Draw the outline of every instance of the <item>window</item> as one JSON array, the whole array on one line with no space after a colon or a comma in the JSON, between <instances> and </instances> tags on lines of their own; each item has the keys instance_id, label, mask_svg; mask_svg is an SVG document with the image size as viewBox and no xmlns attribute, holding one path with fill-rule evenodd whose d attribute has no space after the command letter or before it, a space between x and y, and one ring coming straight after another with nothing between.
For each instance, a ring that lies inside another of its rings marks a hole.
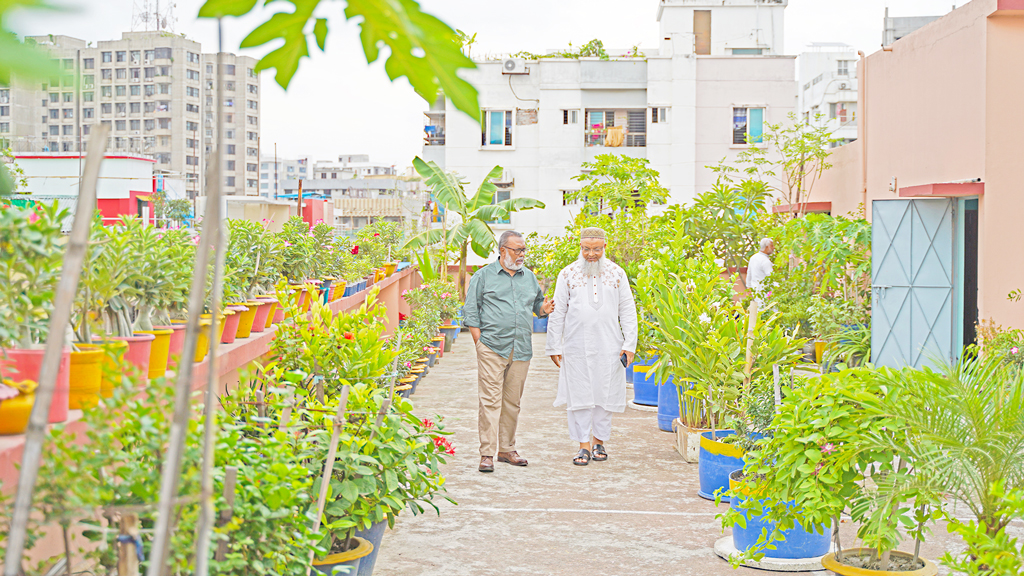
<instances>
[{"instance_id":1,"label":"window","mask_svg":"<svg viewBox=\"0 0 1024 576\"><path fill-rule=\"evenodd\" d=\"M119 131L123 131L126 130L126 121L122 120L116 120L115 123L115 130Z\"/></svg>"},{"instance_id":2,"label":"window","mask_svg":"<svg viewBox=\"0 0 1024 576\"><path fill-rule=\"evenodd\" d=\"M157 66L156 69L156 75L161 77L165 77L170 75L170 66Z\"/></svg>"},{"instance_id":3,"label":"window","mask_svg":"<svg viewBox=\"0 0 1024 576\"><path fill-rule=\"evenodd\" d=\"M257 94L258 92L258 87L255 85L251 84L247 86L247 89L248 93L253 94Z\"/></svg>"},{"instance_id":4,"label":"window","mask_svg":"<svg viewBox=\"0 0 1024 576\"><path fill-rule=\"evenodd\" d=\"M764 114L764 108L733 107L733 122L732 126L733 134L733 145L739 145L756 144L762 142Z\"/></svg>"},{"instance_id":5,"label":"window","mask_svg":"<svg viewBox=\"0 0 1024 576\"><path fill-rule=\"evenodd\" d=\"M0 133L8 133L10 130L10 123L8 122L0 122Z\"/></svg>"},{"instance_id":6,"label":"window","mask_svg":"<svg viewBox=\"0 0 1024 576\"><path fill-rule=\"evenodd\" d=\"M154 59L172 59L172 49L167 47L159 47L154 50Z\"/></svg>"},{"instance_id":7,"label":"window","mask_svg":"<svg viewBox=\"0 0 1024 576\"><path fill-rule=\"evenodd\" d=\"M491 205L493 205L510 199L511 190L504 190L500 189L495 192ZM493 220L488 223L494 224L509 224L510 220L506 218L501 220Z\"/></svg>"},{"instance_id":8,"label":"window","mask_svg":"<svg viewBox=\"0 0 1024 576\"><path fill-rule=\"evenodd\" d=\"M49 94L49 98L51 103L55 103L59 102L59 97L60 99L59 93L54 92Z\"/></svg>"},{"instance_id":9,"label":"window","mask_svg":"<svg viewBox=\"0 0 1024 576\"><path fill-rule=\"evenodd\" d=\"M291 173L294 172L294 167L292 166L288 166L287 168L287 172Z\"/></svg>"},{"instance_id":10,"label":"window","mask_svg":"<svg viewBox=\"0 0 1024 576\"><path fill-rule=\"evenodd\" d=\"M198 157L192 156L187 156L186 159L186 165L198 165Z\"/></svg>"},{"instance_id":11,"label":"window","mask_svg":"<svg viewBox=\"0 0 1024 576\"><path fill-rule=\"evenodd\" d=\"M225 123L233 123L233 114L231 113L228 113L224 114Z\"/></svg>"},{"instance_id":12,"label":"window","mask_svg":"<svg viewBox=\"0 0 1024 576\"><path fill-rule=\"evenodd\" d=\"M158 84L158 88L159 94L168 95L171 93L171 84L167 83Z\"/></svg>"},{"instance_id":13,"label":"window","mask_svg":"<svg viewBox=\"0 0 1024 576\"><path fill-rule=\"evenodd\" d=\"M819 74L819 75L812 79L812 85L815 85L819 83L823 80L823 74Z\"/></svg>"},{"instance_id":14,"label":"window","mask_svg":"<svg viewBox=\"0 0 1024 576\"><path fill-rule=\"evenodd\" d=\"M137 114L141 112L141 103L137 102L133 102L129 104L129 112L133 114Z\"/></svg>"},{"instance_id":15,"label":"window","mask_svg":"<svg viewBox=\"0 0 1024 576\"><path fill-rule=\"evenodd\" d=\"M268 189L270 184L266 183L261 183L260 187L262 188L260 189ZM4 124L0 124L0 132L6 131L3 128Z\"/></svg>"},{"instance_id":16,"label":"window","mask_svg":"<svg viewBox=\"0 0 1024 576\"><path fill-rule=\"evenodd\" d=\"M94 100L94 92L85 92L82 94L82 98L84 102L93 102Z\"/></svg>"},{"instance_id":17,"label":"window","mask_svg":"<svg viewBox=\"0 0 1024 576\"><path fill-rule=\"evenodd\" d=\"M257 117L253 116L247 116L247 123L250 125L257 125L258 121L257 122Z\"/></svg>"},{"instance_id":18,"label":"window","mask_svg":"<svg viewBox=\"0 0 1024 576\"><path fill-rule=\"evenodd\" d=\"M101 106L101 113L105 115L108 115L112 113L112 104L108 103L102 103Z\"/></svg>"},{"instance_id":19,"label":"window","mask_svg":"<svg viewBox=\"0 0 1024 576\"><path fill-rule=\"evenodd\" d=\"M146 63L150 63L154 58L154 50L145 50L144 53L144 62Z\"/></svg>"},{"instance_id":20,"label":"window","mask_svg":"<svg viewBox=\"0 0 1024 576\"><path fill-rule=\"evenodd\" d=\"M115 92L116 96L126 96L126 86L122 85L120 85L115 87Z\"/></svg>"},{"instance_id":21,"label":"window","mask_svg":"<svg viewBox=\"0 0 1024 576\"><path fill-rule=\"evenodd\" d=\"M186 87L186 92L187 96L192 97L199 98L200 96L200 92L198 88L194 87Z\"/></svg>"},{"instance_id":22,"label":"window","mask_svg":"<svg viewBox=\"0 0 1024 576\"><path fill-rule=\"evenodd\" d=\"M126 51L117 51L115 54L115 61L118 62L126 62L127 56L127 55Z\"/></svg>"},{"instance_id":23,"label":"window","mask_svg":"<svg viewBox=\"0 0 1024 576\"><path fill-rule=\"evenodd\" d=\"M141 95L141 91L140 86L136 85L131 85L129 88L129 92L131 96L139 96Z\"/></svg>"},{"instance_id":24,"label":"window","mask_svg":"<svg viewBox=\"0 0 1024 576\"><path fill-rule=\"evenodd\" d=\"M232 171L236 169L236 162L233 160L229 160L227 161L226 162L226 169Z\"/></svg>"},{"instance_id":25,"label":"window","mask_svg":"<svg viewBox=\"0 0 1024 576\"><path fill-rule=\"evenodd\" d=\"M53 136L58 136L59 134L59 126L57 125L50 125L49 128L49 134Z\"/></svg>"},{"instance_id":26,"label":"window","mask_svg":"<svg viewBox=\"0 0 1024 576\"><path fill-rule=\"evenodd\" d=\"M63 116L63 118L67 119L74 118L74 109L68 108L62 110Z\"/></svg>"},{"instance_id":27,"label":"window","mask_svg":"<svg viewBox=\"0 0 1024 576\"><path fill-rule=\"evenodd\" d=\"M194 149L198 147L198 141L197 139L187 138L186 141L186 148L189 148Z\"/></svg>"},{"instance_id":28,"label":"window","mask_svg":"<svg viewBox=\"0 0 1024 576\"><path fill-rule=\"evenodd\" d=\"M829 104L829 119L838 119L841 124L846 125L856 125L857 102L840 102Z\"/></svg>"},{"instance_id":29,"label":"window","mask_svg":"<svg viewBox=\"0 0 1024 576\"><path fill-rule=\"evenodd\" d=\"M144 127L145 131L153 131L155 128L155 120L151 119L148 119L144 121Z\"/></svg>"},{"instance_id":30,"label":"window","mask_svg":"<svg viewBox=\"0 0 1024 576\"><path fill-rule=\"evenodd\" d=\"M0 116L9 116L10 114L10 106L0 106Z\"/></svg>"},{"instance_id":31,"label":"window","mask_svg":"<svg viewBox=\"0 0 1024 576\"><path fill-rule=\"evenodd\" d=\"M563 124L565 125L578 123L578 110L562 110L563 116Z\"/></svg>"},{"instance_id":32,"label":"window","mask_svg":"<svg viewBox=\"0 0 1024 576\"><path fill-rule=\"evenodd\" d=\"M186 75L188 80L196 80L196 81L200 80L200 75L198 71L189 69L187 70L186 71Z\"/></svg>"},{"instance_id":33,"label":"window","mask_svg":"<svg viewBox=\"0 0 1024 576\"><path fill-rule=\"evenodd\" d=\"M152 79L155 75L155 68L151 67L148 67L144 68L144 77L147 79Z\"/></svg>"},{"instance_id":34,"label":"window","mask_svg":"<svg viewBox=\"0 0 1024 576\"><path fill-rule=\"evenodd\" d=\"M102 52L101 55L101 61L104 63L108 63L112 62L112 52Z\"/></svg>"},{"instance_id":35,"label":"window","mask_svg":"<svg viewBox=\"0 0 1024 576\"><path fill-rule=\"evenodd\" d=\"M113 71L114 70L107 68L101 70L101 78L104 80L108 80L112 79L113 75Z\"/></svg>"},{"instance_id":36,"label":"window","mask_svg":"<svg viewBox=\"0 0 1024 576\"><path fill-rule=\"evenodd\" d=\"M160 136L160 140L159 142L160 146L168 146L170 142L170 137L168 136Z\"/></svg>"},{"instance_id":37,"label":"window","mask_svg":"<svg viewBox=\"0 0 1024 576\"><path fill-rule=\"evenodd\" d=\"M158 124L160 129L171 129L171 118L158 118Z\"/></svg>"},{"instance_id":38,"label":"window","mask_svg":"<svg viewBox=\"0 0 1024 576\"><path fill-rule=\"evenodd\" d=\"M57 109L50 109L49 112L49 118L52 119L59 119L59 110Z\"/></svg>"},{"instance_id":39,"label":"window","mask_svg":"<svg viewBox=\"0 0 1024 576\"><path fill-rule=\"evenodd\" d=\"M63 92L62 95L63 102L67 103L69 102L73 102L74 100L74 93L72 92Z\"/></svg>"},{"instance_id":40,"label":"window","mask_svg":"<svg viewBox=\"0 0 1024 576\"><path fill-rule=\"evenodd\" d=\"M141 63L141 52L137 50L130 52L130 60L131 64L137 65Z\"/></svg>"},{"instance_id":41,"label":"window","mask_svg":"<svg viewBox=\"0 0 1024 576\"><path fill-rule=\"evenodd\" d=\"M72 59L63 59L63 68L66 70L70 70L74 68L74 60Z\"/></svg>"},{"instance_id":42,"label":"window","mask_svg":"<svg viewBox=\"0 0 1024 576\"><path fill-rule=\"evenodd\" d=\"M156 86L151 84L149 84L144 86L144 95L148 97L149 96L153 96L156 92Z\"/></svg>"},{"instance_id":43,"label":"window","mask_svg":"<svg viewBox=\"0 0 1024 576\"><path fill-rule=\"evenodd\" d=\"M87 124L82 126L82 135L89 135L91 126Z\"/></svg>"},{"instance_id":44,"label":"window","mask_svg":"<svg viewBox=\"0 0 1024 576\"><path fill-rule=\"evenodd\" d=\"M186 104L186 111L192 113L199 113L199 108L197 105L193 104Z\"/></svg>"},{"instance_id":45,"label":"window","mask_svg":"<svg viewBox=\"0 0 1024 576\"><path fill-rule=\"evenodd\" d=\"M249 78L257 78L257 74L253 68L247 68L247 74Z\"/></svg>"},{"instance_id":46,"label":"window","mask_svg":"<svg viewBox=\"0 0 1024 576\"><path fill-rule=\"evenodd\" d=\"M760 48L731 48L731 55L762 55L764 50Z\"/></svg>"},{"instance_id":47,"label":"window","mask_svg":"<svg viewBox=\"0 0 1024 576\"><path fill-rule=\"evenodd\" d=\"M226 145L226 154L232 154L232 155L236 153L236 148L234 144L230 144Z\"/></svg>"},{"instance_id":48,"label":"window","mask_svg":"<svg viewBox=\"0 0 1024 576\"><path fill-rule=\"evenodd\" d=\"M108 86L102 86L101 89L101 96L107 98L111 97L112 95L112 87Z\"/></svg>"},{"instance_id":49,"label":"window","mask_svg":"<svg viewBox=\"0 0 1024 576\"><path fill-rule=\"evenodd\" d=\"M269 168L269 163L263 162L265 163L261 163L261 169L265 170Z\"/></svg>"},{"instance_id":50,"label":"window","mask_svg":"<svg viewBox=\"0 0 1024 576\"><path fill-rule=\"evenodd\" d=\"M144 110L146 114L155 112L156 108L156 103L154 102L145 102L144 105Z\"/></svg>"},{"instance_id":51,"label":"window","mask_svg":"<svg viewBox=\"0 0 1024 576\"><path fill-rule=\"evenodd\" d=\"M137 82L140 77L141 73L141 69L139 68L130 68L129 71L130 78L131 78Z\"/></svg>"},{"instance_id":52,"label":"window","mask_svg":"<svg viewBox=\"0 0 1024 576\"><path fill-rule=\"evenodd\" d=\"M257 170L257 164L253 163L247 163L246 167L246 171L249 172L256 172Z\"/></svg>"},{"instance_id":53,"label":"window","mask_svg":"<svg viewBox=\"0 0 1024 576\"><path fill-rule=\"evenodd\" d=\"M158 164L170 164L171 160L171 153L156 153L155 156Z\"/></svg>"},{"instance_id":54,"label":"window","mask_svg":"<svg viewBox=\"0 0 1024 576\"><path fill-rule=\"evenodd\" d=\"M95 80L95 76L90 74L91 75L83 75L83 84L86 86L90 86L94 85Z\"/></svg>"},{"instance_id":55,"label":"window","mask_svg":"<svg viewBox=\"0 0 1024 576\"><path fill-rule=\"evenodd\" d=\"M213 65L211 64L207 64L206 69L206 73L208 74L212 74L213 72Z\"/></svg>"},{"instance_id":56,"label":"window","mask_svg":"<svg viewBox=\"0 0 1024 576\"><path fill-rule=\"evenodd\" d=\"M193 132L195 132L199 130L199 124L196 122L187 121L189 122L186 122L186 131Z\"/></svg>"},{"instance_id":57,"label":"window","mask_svg":"<svg viewBox=\"0 0 1024 576\"><path fill-rule=\"evenodd\" d=\"M93 118L94 116L94 108L83 108L82 113L83 118Z\"/></svg>"},{"instance_id":58,"label":"window","mask_svg":"<svg viewBox=\"0 0 1024 576\"><path fill-rule=\"evenodd\" d=\"M257 180L253 179L247 179L246 182L246 186L251 188L255 188L257 185Z\"/></svg>"},{"instance_id":59,"label":"window","mask_svg":"<svg viewBox=\"0 0 1024 576\"><path fill-rule=\"evenodd\" d=\"M258 157L258 150L257 148L248 147L246 150L247 156L252 157Z\"/></svg>"},{"instance_id":60,"label":"window","mask_svg":"<svg viewBox=\"0 0 1024 576\"><path fill-rule=\"evenodd\" d=\"M711 50L712 14L711 10L693 10L693 17L694 45L694 53L698 55L711 55Z\"/></svg>"},{"instance_id":61,"label":"window","mask_svg":"<svg viewBox=\"0 0 1024 576\"><path fill-rule=\"evenodd\" d=\"M208 80L206 84L206 89L209 90L213 90L214 88L214 83L212 80Z\"/></svg>"},{"instance_id":62,"label":"window","mask_svg":"<svg viewBox=\"0 0 1024 576\"><path fill-rule=\"evenodd\" d=\"M129 126L130 130L137 131L141 129L141 121L139 120L130 120L129 122Z\"/></svg>"},{"instance_id":63,"label":"window","mask_svg":"<svg viewBox=\"0 0 1024 576\"><path fill-rule=\"evenodd\" d=\"M226 130L225 131L225 138L231 140L235 139L235 130L233 129L228 129Z\"/></svg>"},{"instance_id":64,"label":"window","mask_svg":"<svg viewBox=\"0 0 1024 576\"><path fill-rule=\"evenodd\" d=\"M156 112L168 112L171 110L170 101L163 100L165 101L156 101Z\"/></svg>"},{"instance_id":65,"label":"window","mask_svg":"<svg viewBox=\"0 0 1024 576\"><path fill-rule=\"evenodd\" d=\"M849 60L837 60L837 75L845 76L849 74Z\"/></svg>"},{"instance_id":66,"label":"window","mask_svg":"<svg viewBox=\"0 0 1024 576\"><path fill-rule=\"evenodd\" d=\"M668 108L662 107L655 107L651 109L651 123L668 123Z\"/></svg>"},{"instance_id":67,"label":"window","mask_svg":"<svg viewBox=\"0 0 1024 576\"><path fill-rule=\"evenodd\" d=\"M512 146L512 111L503 110L499 111L489 110L484 112L484 116L481 146Z\"/></svg>"},{"instance_id":68,"label":"window","mask_svg":"<svg viewBox=\"0 0 1024 576\"><path fill-rule=\"evenodd\" d=\"M94 69L94 59L92 58L85 58L87 59L83 59L83 68L86 69Z\"/></svg>"},{"instance_id":69,"label":"window","mask_svg":"<svg viewBox=\"0 0 1024 576\"><path fill-rule=\"evenodd\" d=\"M233 81L226 81L225 84L225 90L228 91L234 91L235 89L235 82Z\"/></svg>"},{"instance_id":70,"label":"window","mask_svg":"<svg viewBox=\"0 0 1024 576\"><path fill-rule=\"evenodd\" d=\"M198 64L200 62L200 58L198 53L186 52L186 61L190 63Z\"/></svg>"},{"instance_id":71,"label":"window","mask_svg":"<svg viewBox=\"0 0 1024 576\"><path fill-rule=\"evenodd\" d=\"M258 139L258 134L257 132L253 132L249 131L251 132L246 132L246 136L248 141L256 142Z\"/></svg>"},{"instance_id":72,"label":"window","mask_svg":"<svg viewBox=\"0 0 1024 576\"><path fill-rule=\"evenodd\" d=\"M232 187L235 186L235 177L233 176L229 176L227 177L226 178L226 186Z\"/></svg>"},{"instance_id":73,"label":"window","mask_svg":"<svg viewBox=\"0 0 1024 576\"><path fill-rule=\"evenodd\" d=\"M231 64L227 64L225 65L224 74L227 75L234 75L235 73L235 65Z\"/></svg>"},{"instance_id":74,"label":"window","mask_svg":"<svg viewBox=\"0 0 1024 576\"><path fill-rule=\"evenodd\" d=\"M225 98L224 102L224 106L229 107L233 107L233 98Z\"/></svg>"},{"instance_id":75,"label":"window","mask_svg":"<svg viewBox=\"0 0 1024 576\"><path fill-rule=\"evenodd\" d=\"M248 102L247 100L247 106L248 108L253 110L257 110L257 106L258 106L256 101L249 100Z\"/></svg>"}]
</instances>

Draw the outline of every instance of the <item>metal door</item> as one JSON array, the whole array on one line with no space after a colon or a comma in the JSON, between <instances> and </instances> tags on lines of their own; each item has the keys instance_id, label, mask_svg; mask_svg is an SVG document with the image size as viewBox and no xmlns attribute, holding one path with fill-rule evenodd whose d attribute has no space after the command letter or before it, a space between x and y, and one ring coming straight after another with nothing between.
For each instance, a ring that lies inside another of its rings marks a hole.
<instances>
[{"instance_id":1,"label":"metal door","mask_svg":"<svg viewBox=\"0 0 1024 576\"><path fill-rule=\"evenodd\" d=\"M935 360L952 359L954 260L954 203L949 199L897 199L872 201L872 360L876 365L893 367L934 365Z\"/></svg>"}]
</instances>

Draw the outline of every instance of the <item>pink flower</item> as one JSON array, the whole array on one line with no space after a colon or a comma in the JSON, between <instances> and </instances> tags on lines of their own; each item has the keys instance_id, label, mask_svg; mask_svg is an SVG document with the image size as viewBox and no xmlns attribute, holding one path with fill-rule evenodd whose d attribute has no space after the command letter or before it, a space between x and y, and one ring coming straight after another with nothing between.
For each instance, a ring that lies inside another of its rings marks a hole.
<instances>
[{"instance_id":1,"label":"pink flower","mask_svg":"<svg viewBox=\"0 0 1024 576\"><path fill-rule=\"evenodd\" d=\"M284 244L285 247L289 247L292 246L292 243L285 241Z\"/></svg>"},{"instance_id":2,"label":"pink flower","mask_svg":"<svg viewBox=\"0 0 1024 576\"><path fill-rule=\"evenodd\" d=\"M832 453L836 452L837 448L833 443L828 442L821 446L821 452L826 455L832 454Z\"/></svg>"},{"instance_id":3,"label":"pink flower","mask_svg":"<svg viewBox=\"0 0 1024 576\"><path fill-rule=\"evenodd\" d=\"M30 223L34 223L39 220L39 217L37 213L33 212L29 217L29 221Z\"/></svg>"},{"instance_id":4,"label":"pink flower","mask_svg":"<svg viewBox=\"0 0 1024 576\"><path fill-rule=\"evenodd\" d=\"M1013 354L1017 354L1019 351L1018 347L1015 346L1011 348L1010 352Z\"/></svg>"},{"instance_id":5,"label":"pink flower","mask_svg":"<svg viewBox=\"0 0 1024 576\"><path fill-rule=\"evenodd\" d=\"M442 298L446 298L450 297L450 293L446 292L441 295Z\"/></svg>"},{"instance_id":6,"label":"pink flower","mask_svg":"<svg viewBox=\"0 0 1024 576\"><path fill-rule=\"evenodd\" d=\"M411 368L412 365L411 362L408 361L404 363L404 367L407 368Z\"/></svg>"}]
</instances>

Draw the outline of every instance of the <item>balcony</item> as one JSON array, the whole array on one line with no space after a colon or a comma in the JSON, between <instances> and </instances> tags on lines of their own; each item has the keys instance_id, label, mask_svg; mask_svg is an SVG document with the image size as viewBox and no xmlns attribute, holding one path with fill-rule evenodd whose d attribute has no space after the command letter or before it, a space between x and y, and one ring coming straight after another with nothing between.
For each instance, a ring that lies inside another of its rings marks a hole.
<instances>
[{"instance_id":1,"label":"balcony","mask_svg":"<svg viewBox=\"0 0 1024 576\"><path fill-rule=\"evenodd\" d=\"M646 147L646 109L634 109L600 110L587 109L584 116L586 123L584 134L584 146L589 147Z\"/></svg>"},{"instance_id":2,"label":"balcony","mask_svg":"<svg viewBox=\"0 0 1024 576\"><path fill-rule=\"evenodd\" d=\"M424 146L445 146L446 125L445 112L432 110L425 113L424 140Z\"/></svg>"}]
</instances>

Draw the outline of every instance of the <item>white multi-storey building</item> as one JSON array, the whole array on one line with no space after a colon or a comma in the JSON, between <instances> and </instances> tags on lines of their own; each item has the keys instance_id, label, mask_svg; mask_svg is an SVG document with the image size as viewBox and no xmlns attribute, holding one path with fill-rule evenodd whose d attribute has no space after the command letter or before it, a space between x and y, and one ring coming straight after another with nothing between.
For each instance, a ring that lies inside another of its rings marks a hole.
<instances>
[{"instance_id":1,"label":"white multi-storey building","mask_svg":"<svg viewBox=\"0 0 1024 576\"><path fill-rule=\"evenodd\" d=\"M607 152L647 158L671 193L671 202L685 202L713 185L716 177L707 167L757 144L767 122L783 123L796 106L795 58L782 55L784 12L789 0L661 0L656 8L662 38L658 49L638 54L612 51L607 61L598 58L476 61L478 68L465 75L477 87L483 114L482 124L454 109L449 102L437 102L426 114L423 157L461 174L475 186L497 164L504 168L496 200L519 196L543 200L548 208L514 214L510 222L495 227L547 233L560 233L577 207L567 206L563 195L581 185L571 177L581 174L581 164Z\"/></svg>"},{"instance_id":2,"label":"white multi-storey building","mask_svg":"<svg viewBox=\"0 0 1024 576\"><path fill-rule=\"evenodd\" d=\"M810 125L826 125L835 140L833 147L851 142L857 138L858 85L857 72L858 57L854 48L842 43L813 43L798 57L799 79L799 107L802 119Z\"/></svg>"},{"instance_id":3,"label":"white multi-storey building","mask_svg":"<svg viewBox=\"0 0 1024 576\"><path fill-rule=\"evenodd\" d=\"M289 159L263 154L260 158L259 187L259 195L269 198L275 198L280 194L285 194L284 184L286 180L311 179L313 162L312 157L302 157Z\"/></svg>"}]
</instances>

